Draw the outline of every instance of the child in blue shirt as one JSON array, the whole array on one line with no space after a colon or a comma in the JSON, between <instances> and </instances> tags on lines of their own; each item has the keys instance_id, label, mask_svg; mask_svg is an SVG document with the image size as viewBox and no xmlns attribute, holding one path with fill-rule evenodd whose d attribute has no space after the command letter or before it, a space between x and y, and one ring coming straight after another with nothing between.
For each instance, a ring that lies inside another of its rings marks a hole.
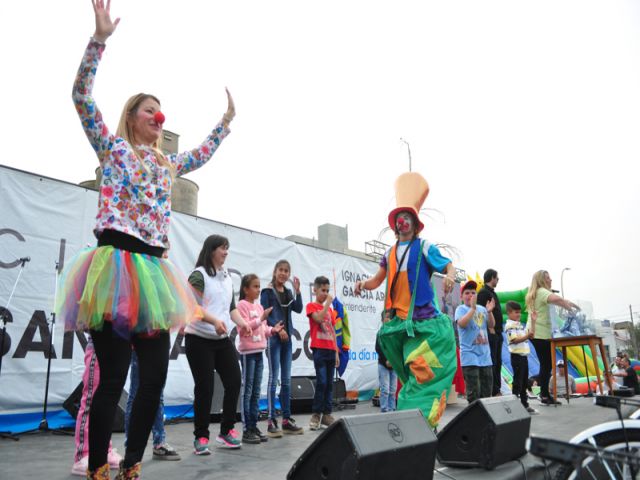
<instances>
[{"instance_id":1,"label":"child in blue shirt","mask_svg":"<svg viewBox=\"0 0 640 480\"><path fill-rule=\"evenodd\" d=\"M487 303L486 308L477 304L477 283L471 280L464 283L461 290L462 304L457 307L455 317L460 344L461 362L466 388L467 401L470 403L479 398L491 397L493 383L492 362L488 338L488 328L494 328L495 320L491 312L495 305L495 299L490 299Z\"/></svg>"}]
</instances>

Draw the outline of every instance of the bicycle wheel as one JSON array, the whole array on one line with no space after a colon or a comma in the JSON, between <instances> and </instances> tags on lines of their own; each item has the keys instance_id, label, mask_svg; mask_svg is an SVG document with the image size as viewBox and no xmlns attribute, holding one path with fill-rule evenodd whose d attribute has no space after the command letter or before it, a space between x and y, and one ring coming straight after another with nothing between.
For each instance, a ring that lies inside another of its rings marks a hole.
<instances>
[{"instance_id":1,"label":"bicycle wheel","mask_svg":"<svg viewBox=\"0 0 640 480\"><path fill-rule=\"evenodd\" d=\"M555 480L582 480L586 479L605 480L613 479L618 480L622 480L629 477L624 477L625 465L621 464L617 462L605 461L592 457L588 457L583 461L581 474L579 476L572 465L563 465L556 471ZM623 430L621 429L611 430L597 434L581 442L610 450L622 450L626 448L625 436ZM626 431L629 447L637 452L640 450L640 429L633 428Z\"/></svg>"}]
</instances>

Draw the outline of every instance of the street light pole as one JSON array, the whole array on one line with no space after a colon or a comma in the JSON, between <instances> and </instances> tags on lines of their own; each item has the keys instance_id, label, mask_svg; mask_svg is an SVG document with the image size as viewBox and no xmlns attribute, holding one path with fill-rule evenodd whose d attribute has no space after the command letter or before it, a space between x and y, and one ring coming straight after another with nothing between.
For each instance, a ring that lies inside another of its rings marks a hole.
<instances>
[{"instance_id":1,"label":"street light pole","mask_svg":"<svg viewBox=\"0 0 640 480\"><path fill-rule=\"evenodd\" d=\"M408 142L403 138L401 136L400 141L401 141L406 144L408 150L409 162L409 172L413 171L412 170L412 162L410 146Z\"/></svg>"},{"instance_id":2,"label":"street light pole","mask_svg":"<svg viewBox=\"0 0 640 480\"><path fill-rule=\"evenodd\" d=\"M632 305L629 305L630 319L630 326L629 330L630 336L634 350L635 355L637 356L638 354L638 347L636 338L635 333L635 329L633 317Z\"/></svg>"},{"instance_id":3,"label":"street light pole","mask_svg":"<svg viewBox=\"0 0 640 480\"><path fill-rule=\"evenodd\" d=\"M564 273L564 272L568 270L572 270L568 267L566 267L562 269L561 274L561 294L564 299L563 277Z\"/></svg>"}]
</instances>

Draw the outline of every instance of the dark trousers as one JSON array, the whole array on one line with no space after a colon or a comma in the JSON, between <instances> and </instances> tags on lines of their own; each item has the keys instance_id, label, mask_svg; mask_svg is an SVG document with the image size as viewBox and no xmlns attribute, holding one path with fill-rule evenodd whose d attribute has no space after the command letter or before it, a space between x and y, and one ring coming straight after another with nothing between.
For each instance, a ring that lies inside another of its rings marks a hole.
<instances>
[{"instance_id":1,"label":"dark trousers","mask_svg":"<svg viewBox=\"0 0 640 480\"><path fill-rule=\"evenodd\" d=\"M233 427L235 423L237 406L241 385L241 374L237 352L234 345L229 338L219 339L208 339L191 334L185 334L185 347L187 359L194 379L194 437L199 438L209 438L209 430L211 407L214 390L214 371L218 372L224 389L223 406L220 430L220 435L226 435Z\"/></svg>"},{"instance_id":2,"label":"dark trousers","mask_svg":"<svg viewBox=\"0 0 640 480\"><path fill-rule=\"evenodd\" d=\"M472 403L475 399L491 397L491 391L493 383L493 370L492 366L486 366L482 367L476 366L463 366L462 369L466 387L466 396L468 403Z\"/></svg>"},{"instance_id":3,"label":"dark trousers","mask_svg":"<svg viewBox=\"0 0 640 480\"><path fill-rule=\"evenodd\" d=\"M107 463L107 454L116 408L127 377L133 347L137 353L139 368L139 385L132 408L124 463L127 468L141 461L158 408L160 398L166 379L168 367L170 342L168 331L162 331L152 337L133 335L130 341L118 336L112 329L112 323L105 321L101 331L90 330L100 370L100 381L92 402L89 420L89 469L94 470Z\"/></svg>"},{"instance_id":4,"label":"dark trousers","mask_svg":"<svg viewBox=\"0 0 640 480\"><path fill-rule=\"evenodd\" d=\"M316 385L312 408L312 413L319 413L330 414L332 410L332 398L333 380L335 369L336 352L333 350L318 348L313 348L313 359L316 372Z\"/></svg>"},{"instance_id":5,"label":"dark trousers","mask_svg":"<svg viewBox=\"0 0 640 480\"><path fill-rule=\"evenodd\" d=\"M540 394L541 398L550 398L549 389L549 381L551 377L551 344L550 340L542 339L535 339L534 337L531 341L536 351L540 364L539 378Z\"/></svg>"},{"instance_id":6,"label":"dark trousers","mask_svg":"<svg viewBox=\"0 0 640 480\"><path fill-rule=\"evenodd\" d=\"M527 389L528 381L528 357L525 355L511 354L511 363L513 371L512 393L520 398L522 405L526 408L529 406Z\"/></svg>"},{"instance_id":7,"label":"dark trousers","mask_svg":"<svg viewBox=\"0 0 640 480\"><path fill-rule=\"evenodd\" d=\"M490 334L489 335L489 340L491 355L493 366L493 376L492 397L500 393L501 381L503 338L502 333Z\"/></svg>"}]
</instances>

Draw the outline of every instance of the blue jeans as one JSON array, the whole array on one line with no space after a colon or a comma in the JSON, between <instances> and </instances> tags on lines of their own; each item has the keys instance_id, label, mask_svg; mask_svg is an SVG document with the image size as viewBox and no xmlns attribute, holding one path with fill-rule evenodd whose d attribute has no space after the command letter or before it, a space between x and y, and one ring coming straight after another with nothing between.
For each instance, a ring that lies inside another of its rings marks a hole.
<instances>
[{"instance_id":1,"label":"blue jeans","mask_svg":"<svg viewBox=\"0 0 640 480\"><path fill-rule=\"evenodd\" d=\"M287 342L281 342L280 338L277 334L268 339L267 352L267 357L269 365L268 390L268 401L269 419L276 419L275 403L276 393L276 384L280 375L280 393L279 397L282 411L282 415L284 419L289 419L291 415L290 401L291 381L292 347L292 343L290 337Z\"/></svg>"},{"instance_id":2,"label":"blue jeans","mask_svg":"<svg viewBox=\"0 0 640 480\"><path fill-rule=\"evenodd\" d=\"M258 403L259 401L263 370L263 352L242 355L243 405L243 421L245 430L256 428L258 419L259 411Z\"/></svg>"},{"instance_id":3,"label":"blue jeans","mask_svg":"<svg viewBox=\"0 0 640 480\"><path fill-rule=\"evenodd\" d=\"M378 363L378 371L380 391L380 413L396 411L396 400L397 376L392 369L387 369L385 366Z\"/></svg>"},{"instance_id":4,"label":"blue jeans","mask_svg":"<svg viewBox=\"0 0 640 480\"><path fill-rule=\"evenodd\" d=\"M134 400L138 389L139 381L139 370L137 356L134 350L132 351L131 360L130 386L125 415L125 446L128 435L129 427L129 420ZM154 447L162 444L165 442L166 434L164 427L164 412L163 391L160 396L160 401L152 428L153 444Z\"/></svg>"},{"instance_id":5,"label":"blue jeans","mask_svg":"<svg viewBox=\"0 0 640 480\"><path fill-rule=\"evenodd\" d=\"M313 348L313 360L316 373L316 385L312 408L312 413L320 413L329 414L332 410L332 396L333 380L335 368L336 351L319 348Z\"/></svg>"}]
</instances>

